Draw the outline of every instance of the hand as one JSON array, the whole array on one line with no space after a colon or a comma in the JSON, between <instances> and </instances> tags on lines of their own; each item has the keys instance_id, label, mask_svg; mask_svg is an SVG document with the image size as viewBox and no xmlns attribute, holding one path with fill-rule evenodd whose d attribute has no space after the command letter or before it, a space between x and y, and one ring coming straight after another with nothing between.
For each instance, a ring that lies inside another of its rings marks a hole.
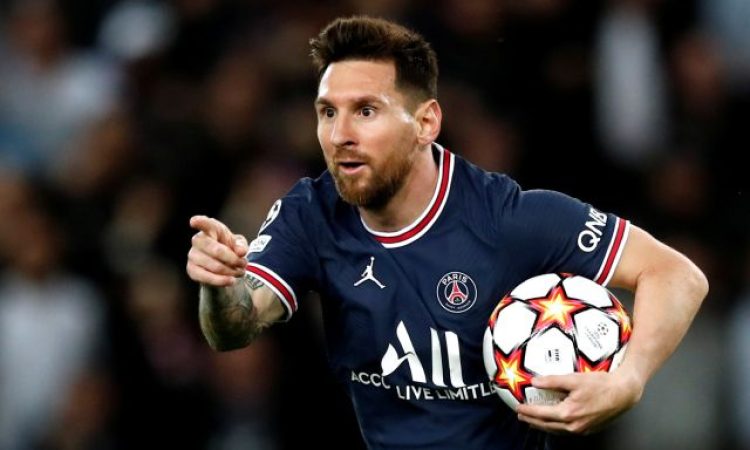
<instances>
[{"instance_id":1,"label":"hand","mask_svg":"<svg viewBox=\"0 0 750 450\"><path fill-rule=\"evenodd\" d=\"M233 284L235 279L244 276L247 262L245 258L248 251L248 245L246 240L242 235L233 234L227 226L215 219L199 215L190 218L190 226L199 231L192 238L192 245L188 255L187 272L191 279L200 283L216 286L229 286Z\"/></svg>"},{"instance_id":2,"label":"hand","mask_svg":"<svg viewBox=\"0 0 750 450\"><path fill-rule=\"evenodd\" d=\"M616 371L612 373L602 372L592 372L563 375L537 377L532 380L533 387L563 391L568 393L567 398L555 405L534 405L522 404L517 407L518 419L530 424L535 428L554 433L588 434L598 430L634 405L640 399L643 387L636 379L623 372Z\"/></svg>"}]
</instances>

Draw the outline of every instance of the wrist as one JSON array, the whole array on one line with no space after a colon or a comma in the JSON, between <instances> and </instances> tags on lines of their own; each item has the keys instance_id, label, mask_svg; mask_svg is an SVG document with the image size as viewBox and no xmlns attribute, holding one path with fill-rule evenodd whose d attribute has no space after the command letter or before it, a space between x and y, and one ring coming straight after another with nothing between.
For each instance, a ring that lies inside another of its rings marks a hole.
<instances>
[{"instance_id":1,"label":"wrist","mask_svg":"<svg viewBox=\"0 0 750 450\"><path fill-rule=\"evenodd\" d=\"M633 405L639 402L644 392L647 379L643 374L631 366L627 366L623 365L616 370L613 374L616 376L628 398L631 405Z\"/></svg>"}]
</instances>

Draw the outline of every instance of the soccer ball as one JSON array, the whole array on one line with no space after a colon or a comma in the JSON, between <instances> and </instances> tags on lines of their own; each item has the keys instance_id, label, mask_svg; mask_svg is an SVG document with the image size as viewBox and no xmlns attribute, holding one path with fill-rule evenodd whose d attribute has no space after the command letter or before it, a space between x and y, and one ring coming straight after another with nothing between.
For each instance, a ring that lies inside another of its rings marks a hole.
<instances>
[{"instance_id":1,"label":"soccer ball","mask_svg":"<svg viewBox=\"0 0 750 450\"><path fill-rule=\"evenodd\" d=\"M483 340L483 357L487 372L496 391L505 403L515 410L519 403L540 404L556 404L566 395L562 392L534 388L531 384L532 377L540 375L558 375L576 372L613 371L621 361L631 334L631 319L619 300L604 287L583 276L551 273L533 277L521 283L501 300L491 315Z\"/></svg>"}]
</instances>

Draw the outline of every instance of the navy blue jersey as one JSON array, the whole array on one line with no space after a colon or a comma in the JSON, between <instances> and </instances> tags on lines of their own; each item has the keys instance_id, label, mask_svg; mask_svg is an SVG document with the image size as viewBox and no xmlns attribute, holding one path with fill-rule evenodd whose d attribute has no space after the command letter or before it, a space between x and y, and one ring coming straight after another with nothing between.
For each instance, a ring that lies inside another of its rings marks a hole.
<instances>
[{"instance_id":1,"label":"navy blue jersey","mask_svg":"<svg viewBox=\"0 0 750 450\"><path fill-rule=\"evenodd\" d=\"M249 252L248 270L278 294L291 318L307 290L316 290L321 296L327 349L332 370L348 390L365 440L369 448L445 448L500 449L547 448L546 435L523 424L492 390L482 359L483 334L490 314L502 296L528 277L550 272L568 272L583 275L605 285L609 281L627 238L628 222L560 193L540 190L522 191L510 177L482 170L436 145L434 152L439 164L439 181L429 206L415 222L399 232L383 233L367 228L356 208L340 200L329 172L314 180L302 179L285 197L274 204Z\"/></svg>"}]
</instances>

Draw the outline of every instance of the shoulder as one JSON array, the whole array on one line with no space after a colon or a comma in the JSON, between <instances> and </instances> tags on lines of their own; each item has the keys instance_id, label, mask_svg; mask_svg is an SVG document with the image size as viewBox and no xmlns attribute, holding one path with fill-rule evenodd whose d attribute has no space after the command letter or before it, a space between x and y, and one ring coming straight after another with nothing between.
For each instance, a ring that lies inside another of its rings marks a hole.
<instances>
[{"instance_id":1,"label":"shoulder","mask_svg":"<svg viewBox=\"0 0 750 450\"><path fill-rule=\"evenodd\" d=\"M306 210L325 209L333 205L338 200L338 195L333 180L328 171L324 171L319 177L314 179L309 177L301 178L279 201L290 207L306 209Z\"/></svg>"},{"instance_id":2,"label":"shoulder","mask_svg":"<svg viewBox=\"0 0 750 450\"><path fill-rule=\"evenodd\" d=\"M554 215L568 212L572 209L581 209L585 204L579 200L566 194L556 191L540 189L524 190L518 182L507 174L487 171L456 155L455 160L455 183L461 201L467 204L473 203L492 213L493 217L499 220L513 220L513 218L526 218L530 215L542 214L547 215Z\"/></svg>"},{"instance_id":3,"label":"shoulder","mask_svg":"<svg viewBox=\"0 0 750 450\"><path fill-rule=\"evenodd\" d=\"M482 202L492 206L493 210L499 208L504 209L513 206L518 200L522 192L520 185L509 175L501 173L487 171L455 154L455 177L457 188L461 191L463 198L480 198Z\"/></svg>"},{"instance_id":4,"label":"shoulder","mask_svg":"<svg viewBox=\"0 0 750 450\"><path fill-rule=\"evenodd\" d=\"M295 184L283 198L306 203L312 203L328 197L332 194L336 193L333 180L328 171L324 171L320 176L314 179L310 177L305 177L298 180Z\"/></svg>"},{"instance_id":5,"label":"shoulder","mask_svg":"<svg viewBox=\"0 0 750 450\"><path fill-rule=\"evenodd\" d=\"M281 225L292 228L303 234L307 234L310 230L330 222L330 218L336 209L339 199L332 177L327 171L315 179L307 177L299 179L289 191L272 205L265 220L259 229L261 233L268 227L277 228ZM269 226L274 223L274 227Z\"/></svg>"}]
</instances>

